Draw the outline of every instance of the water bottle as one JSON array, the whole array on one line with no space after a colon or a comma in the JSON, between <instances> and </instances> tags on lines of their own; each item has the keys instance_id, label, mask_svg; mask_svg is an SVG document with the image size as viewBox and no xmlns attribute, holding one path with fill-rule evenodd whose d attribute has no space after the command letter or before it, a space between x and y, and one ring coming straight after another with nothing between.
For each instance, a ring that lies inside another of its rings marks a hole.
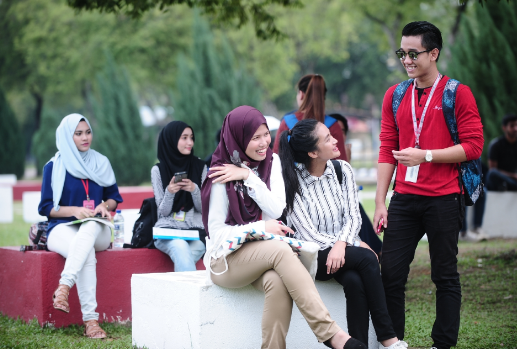
<instances>
[{"instance_id":1,"label":"water bottle","mask_svg":"<svg viewBox=\"0 0 517 349\"><path fill-rule=\"evenodd\" d=\"M122 215L121 214L121 210L116 210L116 214L113 219L114 225L114 241L113 246L122 248L124 243L124 219Z\"/></svg>"},{"instance_id":2,"label":"water bottle","mask_svg":"<svg viewBox=\"0 0 517 349\"><path fill-rule=\"evenodd\" d=\"M358 200L362 205L363 201L363 197L362 193L363 187L364 186L361 185L357 186L358 198Z\"/></svg>"}]
</instances>

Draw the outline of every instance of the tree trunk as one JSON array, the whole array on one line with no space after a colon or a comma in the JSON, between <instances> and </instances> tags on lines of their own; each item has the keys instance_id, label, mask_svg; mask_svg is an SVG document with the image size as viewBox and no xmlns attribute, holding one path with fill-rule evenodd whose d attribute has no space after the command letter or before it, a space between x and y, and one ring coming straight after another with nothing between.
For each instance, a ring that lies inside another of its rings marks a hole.
<instances>
[{"instance_id":1,"label":"tree trunk","mask_svg":"<svg viewBox=\"0 0 517 349\"><path fill-rule=\"evenodd\" d=\"M35 100L36 104L34 111L34 131L36 131L39 129L41 122L43 103L43 97L39 92L31 91L31 93Z\"/></svg>"}]
</instances>

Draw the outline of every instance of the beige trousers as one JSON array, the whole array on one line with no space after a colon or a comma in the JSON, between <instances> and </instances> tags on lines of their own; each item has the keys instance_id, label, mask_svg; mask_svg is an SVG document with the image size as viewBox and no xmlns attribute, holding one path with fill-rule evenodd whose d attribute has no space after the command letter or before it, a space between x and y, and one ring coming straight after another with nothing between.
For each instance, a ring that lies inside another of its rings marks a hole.
<instances>
[{"instance_id":1,"label":"beige trousers","mask_svg":"<svg viewBox=\"0 0 517 349\"><path fill-rule=\"evenodd\" d=\"M293 300L316 336L319 342L324 342L336 334L341 329L330 317L329 313L320 296L310 275L290 246L283 241L270 240L248 242L235 252L227 256L228 271L220 275L211 274L212 281L219 286L230 288L239 288L251 284L256 288L265 292L265 301L262 322L262 348L286 348L286 337L289 327L291 317ZM224 272L225 266L223 258L211 260L211 267L214 272Z\"/></svg>"}]
</instances>

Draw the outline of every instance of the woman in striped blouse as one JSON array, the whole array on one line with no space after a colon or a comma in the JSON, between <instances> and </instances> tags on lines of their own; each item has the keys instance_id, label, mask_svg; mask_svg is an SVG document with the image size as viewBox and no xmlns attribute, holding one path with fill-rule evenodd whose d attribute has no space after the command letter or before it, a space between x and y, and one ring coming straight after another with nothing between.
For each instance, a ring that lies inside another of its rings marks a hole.
<instances>
[{"instance_id":1,"label":"woman in striped blouse","mask_svg":"<svg viewBox=\"0 0 517 349\"><path fill-rule=\"evenodd\" d=\"M333 278L343 286L347 301L347 316L350 335L364 343L368 343L369 312L375 329L380 348L400 349L407 348L407 344L396 337L387 309L378 261L375 254L370 247L358 238L361 222L355 182L351 166L346 162L338 159L335 165L331 160L339 156L336 139L332 137L327 127L320 122L310 119L300 120L289 132L282 133L280 141L280 156L285 186L288 218L289 224L296 230L295 239L317 242L320 246L316 279L324 281ZM336 174L340 166L342 177L341 181Z\"/></svg>"}]
</instances>

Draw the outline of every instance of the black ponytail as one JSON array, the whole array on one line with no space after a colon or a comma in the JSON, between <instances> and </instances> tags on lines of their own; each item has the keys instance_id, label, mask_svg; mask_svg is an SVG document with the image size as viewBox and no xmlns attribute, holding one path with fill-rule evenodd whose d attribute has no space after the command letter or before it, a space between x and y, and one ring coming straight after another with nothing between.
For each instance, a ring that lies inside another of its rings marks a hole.
<instances>
[{"instance_id":1,"label":"black ponytail","mask_svg":"<svg viewBox=\"0 0 517 349\"><path fill-rule=\"evenodd\" d=\"M316 128L319 122L313 119L305 119L298 122L291 130L283 132L280 136L279 152L279 156L281 160L282 169L282 173L285 185L287 209L288 212L292 210L294 203L295 194L301 195L300 190L300 186L297 173L298 169L295 166L295 162L305 165L306 168L310 166L311 158L307 153L317 150L317 144L319 139L316 134Z\"/></svg>"}]
</instances>

